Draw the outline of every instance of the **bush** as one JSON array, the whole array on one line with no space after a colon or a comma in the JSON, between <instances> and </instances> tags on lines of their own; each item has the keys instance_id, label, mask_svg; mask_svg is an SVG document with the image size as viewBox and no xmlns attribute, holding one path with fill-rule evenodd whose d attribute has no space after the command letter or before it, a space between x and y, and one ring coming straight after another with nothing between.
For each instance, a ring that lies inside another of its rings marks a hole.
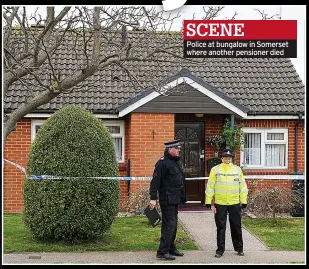
<instances>
[{"instance_id":1,"label":"bush","mask_svg":"<svg viewBox=\"0 0 309 269\"><path fill-rule=\"evenodd\" d=\"M121 203L121 209L126 212L137 214L144 214L144 209L148 206L150 201L149 190L149 186L144 186L142 187L134 190L130 192L129 196L124 199ZM160 211L161 213L160 208L158 201L157 202L157 209L159 213Z\"/></svg>"},{"instance_id":2,"label":"bush","mask_svg":"<svg viewBox=\"0 0 309 269\"><path fill-rule=\"evenodd\" d=\"M296 204L300 204L304 202L304 198L301 190L298 192L290 190L292 189L284 188L273 187L268 189L264 189L252 192L248 197L248 210L254 214L258 217L271 217L275 218L277 215L284 214L289 214L295 206Z\"/></svg>"},{"instance_id":3,"label":"bush","mask_svg":"<svg viewBox=\"0 0 309 269\"><path fill-rule=\"evenodd\" d=\"M305 180L297 180L297 179L292 181L292 197L294 204L291 213L293 217L304 217L305 211Z\"/></svg>"},{"instance_id":4,"label":"bush","mask_svg":"<svg viewBox=\"0 0 309 269\"><path fill-rule=\"evenodd\" d=\"M53 114L40 128L32 145L28 160L27 167L28 175L49 175L58 176L60 179L51 179L35 180L26 178L23 191L24 203L24 222L36 238L50 240L63 240L72 242L84 239L93 239L101 235L109 229L119 210L120 194L119 181L93 178L89 177L118 176L118 169L112 137L102 122L89 112L80 107L65 107Z\"/></svg>"}]
</instances>

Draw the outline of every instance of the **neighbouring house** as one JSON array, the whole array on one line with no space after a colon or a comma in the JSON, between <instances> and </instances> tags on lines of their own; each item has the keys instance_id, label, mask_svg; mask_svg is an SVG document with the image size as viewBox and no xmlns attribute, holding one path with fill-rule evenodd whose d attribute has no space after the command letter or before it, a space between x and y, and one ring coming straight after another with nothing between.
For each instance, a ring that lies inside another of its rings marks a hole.
<instances>
[{"instance_id":1,"label":"neighbouring house","mask_svg":"<svg viewBox=\"0 0 309 269\"><path fill-rule=\"evenodd\" d=\"M264 179L259 188L274 186L291 188L292 179L304 179L305 165L305 129L304 125L305 87L289 59L275 58L271 59L247 58L230 59L226 58L214 58L180 64L167 61L161 63L160 70L154 68L158 63L154 60L132 63L132 65L142 65L144 71L154 72L153 76L159 78L165 91L146 90L133 88L127 80L125 73L120 70L114 73L109 70L101 71L81 84L87 91L79 90L69 94L61 94L50 102L35 109L18 122L16 129L9 136L4 148L4 159L25 167L30 147L41 124L56 111L64 106L82 106L91 111L107 125L113 137L121 176L142 177L151 177L156 162L163 154L164 142L174 139L180 139L183 147L182 158L186 178L205 178L186 181L189 202L204 203L210 159L214 158L217 150L207 143L208 138L219 133L227 117L233 125L242 122L246 136L243 150L237 152L236 162L245 167L248 187L254 179ZM23 212L22 186L25 174L12 164L4 161L3 184L3 212ZM22 104L27 98L26 93L18 81L4 97L4 113L8 114ZM55 60L57 67L64 72L73 72L76 67L68 49L60 47ZM121 180L122 200L134 189L150 184L148 180ZM143 31L128 31L128 39L132 42L142 42ZM182 33L167 34L172 42L182 44ZM37 89L33 89L33 94L37 93ZM144 45L140 44L141 51Z\"/></svg>"}]
</instances>

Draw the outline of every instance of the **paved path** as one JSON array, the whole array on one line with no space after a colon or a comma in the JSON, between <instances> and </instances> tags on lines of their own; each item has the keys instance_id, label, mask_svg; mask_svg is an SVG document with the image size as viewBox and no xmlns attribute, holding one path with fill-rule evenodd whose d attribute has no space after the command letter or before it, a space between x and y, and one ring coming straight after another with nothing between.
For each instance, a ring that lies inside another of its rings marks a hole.
<instances>
[{"instance_id":1,"label":"paved path","mask_svg":"<svg viewBox=\"0 0 309 269\"><path fill-rule=\"evenodd\" d=\"M179 218L182 223L187 231L195 240L199 246L201 250L207 251L212 250L215 256L215 251L217 247L216 242L216 228L214 218L212 211L205 211L207 212L184 213L179 213ZM244 252L251 251L262 251L269 250L261 241L250 233L245 229L243 229ZM234 251L231 238L230 231L229 222L227 219L226 236L226 251Z\"/></svg>"},{"instance_id":2,"label":"paved path","mask_svg":"<svg viewBox=\"0 0 309 269\"><path fill-rule=\"evenodd\" d=\"M185 255L182 257L177 257L175 261L164 261L156 259L155 252L151 251L131 252L114 252L108 251L72 253L34 253L4 254L2 264L8 264L76 264L155 264L275 264L306 263L306 255L305 251L271 251L259 240L243 228L244 250L246 256L239 257L233 249L228 224L226 234L226 250L223 256L219 259L214 257L216 246L216 230L212 212L179 212L179 219L182 223L187 231L194 239L201 249L200 250L190 251L184 251Z\"/></svg>"}]
</instances>

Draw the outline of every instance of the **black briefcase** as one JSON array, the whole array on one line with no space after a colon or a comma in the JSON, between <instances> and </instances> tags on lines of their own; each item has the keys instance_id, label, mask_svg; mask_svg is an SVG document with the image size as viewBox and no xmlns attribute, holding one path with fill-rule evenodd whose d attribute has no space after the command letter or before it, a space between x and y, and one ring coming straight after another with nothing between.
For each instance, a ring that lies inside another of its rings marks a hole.
<instances>
[{"instance_id":1,"label":"black briefcase","mask_svg":"<svg viewBox=\"0 0 309 269\"><path fill-rule=\"evenodd\" d=\"M152 226L153 227L157 226L160 222L161 221L161 217L157 210L155 209L157 208L150 209L150 206L149 205L145 208L144 213L147 217L149 221Z\"/></svg>"}]
</instances>

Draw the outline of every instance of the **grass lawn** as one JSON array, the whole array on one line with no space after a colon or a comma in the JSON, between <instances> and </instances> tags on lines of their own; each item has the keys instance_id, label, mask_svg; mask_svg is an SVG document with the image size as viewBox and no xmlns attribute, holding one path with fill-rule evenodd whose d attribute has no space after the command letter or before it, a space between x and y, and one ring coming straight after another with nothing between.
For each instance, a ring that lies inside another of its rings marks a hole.
<instances>
[{"instance_id":1,"label":"grass lawn","mask_svg":"<svg viewBox=\"0 0 309 269\"><path fill-rule=\"evenodd\" d=\"M154 228L148 223L148 219L144 216L117 217L113 223L110 231L101 238L93 242L87 242L71 245L63 243L41 242L33 238L30 232L24 224L22 218L22 214L3 214L3 224L4 238L3 243L4 249L4 253L21 252L61 252L106 251L134 251L151 250L156 251L159 245L160 231L161 225L159 225ZM181 250L197 250L198 246L192 240L184 231L180 225L178 228L176 241L177 247Z\"/></svg>"},{"instance_id":2,"label":"grass lawn","mask_svg":"<svg viewBox=\"0 0 309 269\"><path fill-rule=\"evenodd\" d=\"M256 219L243 218L242 223L245 228L253 234L257 236L263 243L273 250L301 251L305 251L305 235L304 218L278 218Z\"/></svg>"},{"instance_id":3,"label":"grass lawn","mask_svg":"<svg viewBox=\"0 0 309 269\"><path fill-rule=\"evenodd\" d=\"M154 228L149 224L147 218L144 216L117 217L112 226L110 231L94 242L84 242L72 245L63 243L47 242L41 242L33 238L31 234L25 226L22 220L22 214L4 214L3 219L4 241L3 239L4 253L21 252L61 252L106 251L141 251L145 250L156 251L159 245L160 231L160 225ZM304 218L295 218L255 219L243 218L242 223L245 228L253 234L257 236L262 242L273 250L279 250L304 251L305 247L305 237ZM176 239L177 247L181 250L198 250L198 246L192 240L189 235L185 233L181 226L179 225Z\"/></svg>"}]
</instances>

